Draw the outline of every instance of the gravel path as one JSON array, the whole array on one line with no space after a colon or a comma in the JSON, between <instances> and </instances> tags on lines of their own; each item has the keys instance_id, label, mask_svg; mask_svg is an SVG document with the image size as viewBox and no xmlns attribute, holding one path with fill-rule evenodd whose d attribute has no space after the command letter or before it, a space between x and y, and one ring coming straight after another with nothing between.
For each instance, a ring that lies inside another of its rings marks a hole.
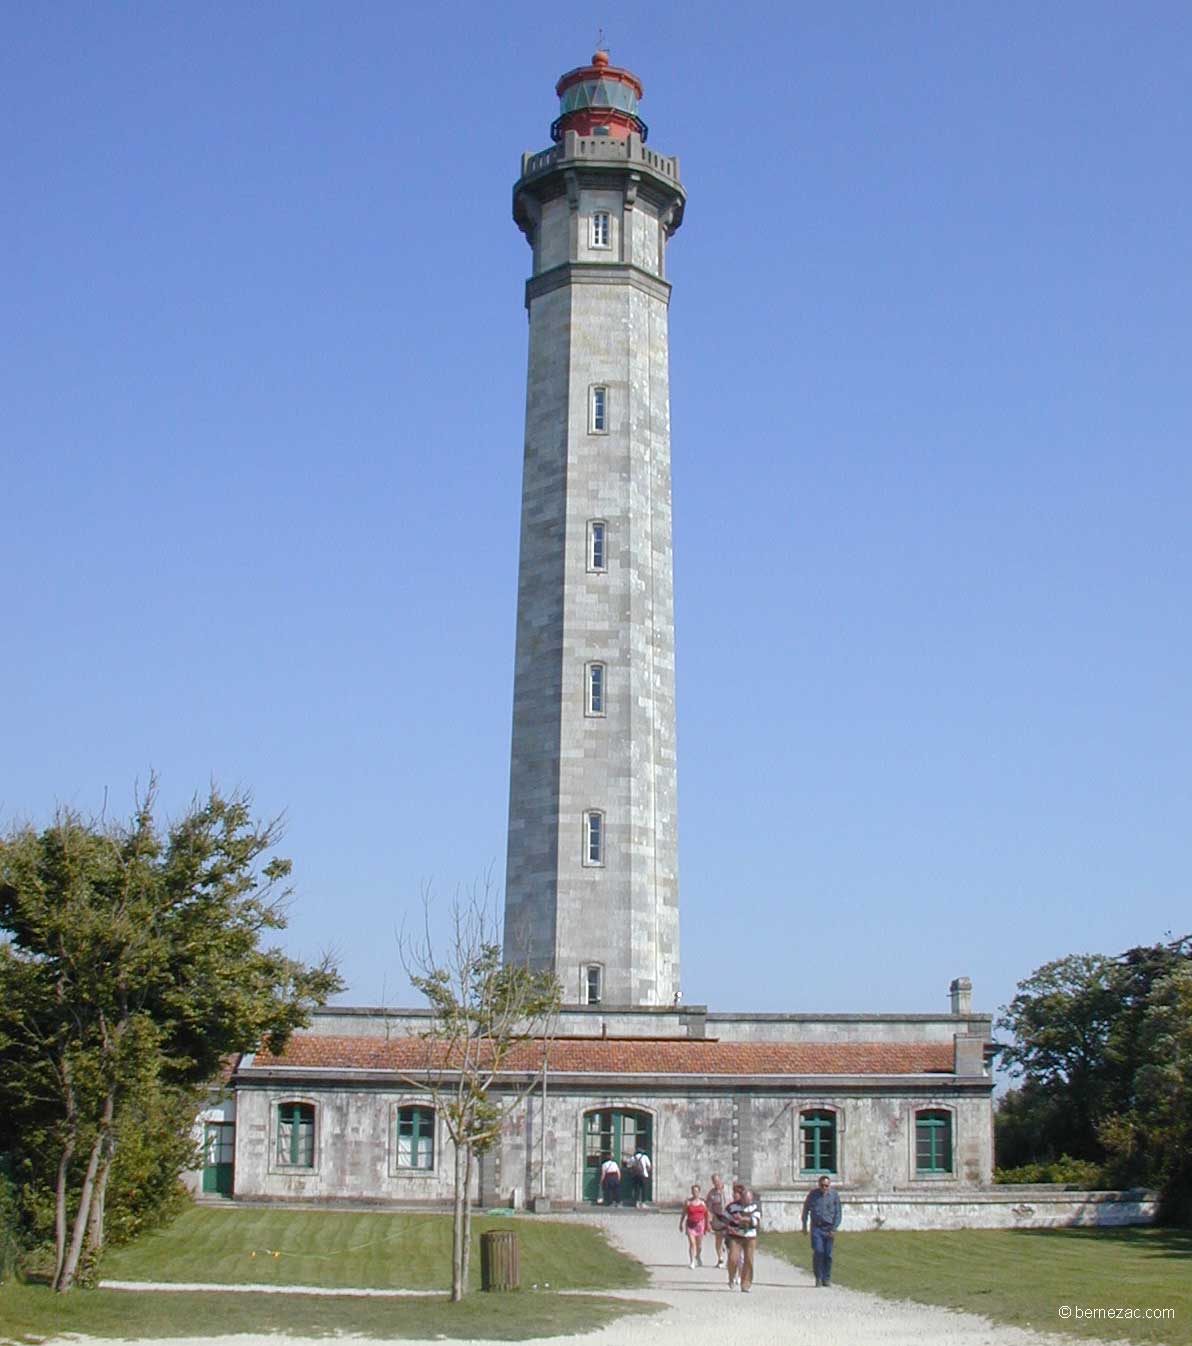
<instances>
[{"instance_id":1,"label":"gravel path","mask_svg":"<svg viewBox=\"0 0 1192 1346\"><path fill-rule=\"evenodd\" d=\"M676 1215L618 1215L591 1216L605 1225L612 1240L648 1267L653 1282L647 1291L625 1292L625 1296L667 1302L669 1310L650 1319L624 1320L594 1334L557 1340L582 1341L590 1346L631 1346L638 1342L659 1346L868 1346L1043 1346L1057 1346L1057 1337L993 1324L977 1316L909 1303L895 1303L835 1286L817 1291L810 1268L810 1248L805 1270L765 1252L765 1233L759 1237L753 1291L747 1296L727 1290L727 1271L716 1268L712 1239L705 1241L704 1268L688 1269L686 1238L678 1232ZM842 1232L837 1258L847 1258L847 1235Z\"/></svg>"},{"instance_id":2,"label":"gravel path","mask_svg":"<svg viewBox=\"0 0 1192 1346\"><path fill-rule=\"evenodd\" d=\"M894 1303L837 1286L817 1291L809 1269L797 1268L766 1252L764 1231L756 1255L754 1290L747 1296L728 1290L726 1271L716 1269L711 1237L705 1245L705 1267L689 1270L685 1237L678 1232L676 1215L629 1212L537 1217L589 1222L604 1225L612 1241L645 1265L652 1276L649 1289L617 1291L619 1297L666 1303L666 1311L647 1318L623 1319L593 1333L549 1339L555 1343L582 1342L586 1346L771 1346L1058 1346L1072 1339L992 1324L977 1316L909 1303ZM300 1338L242 1336L220 1340L235 1346L298 1346ZM209 1338L191 1338L155 1343L151 1346L209 1346ZM848 1259L847 1230L841 1236L837 1257ZM437 1342L407 1342L402 1346L437 1346ZM338 1337L340 1344L361 1339ZM489 1341L475 1346L500 1346ZM1098 1346L1085 1339L1081 1346Z\"/></svg>"}]
</instances>

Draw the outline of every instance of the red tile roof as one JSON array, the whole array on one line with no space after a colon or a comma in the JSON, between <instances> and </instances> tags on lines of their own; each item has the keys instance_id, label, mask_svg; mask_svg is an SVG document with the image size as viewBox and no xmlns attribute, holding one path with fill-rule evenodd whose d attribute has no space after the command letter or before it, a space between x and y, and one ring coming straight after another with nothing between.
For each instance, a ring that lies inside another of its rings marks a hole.
<instances>
[{"instance_id":1,"label":"red tile roof","mask_svg":"<svg viewBox=\"0 0 1192 1346\"><path fill-rule=\"evenodd\" d=\"M549 1047L548 1069L554 1074L767 1076L782 1075L896 1075L952 1072L954 1060L952 1043L748 1043L679 1039L629 1039L569 1038L556 1040ZM417 1075L431 1067L450 1067L444 1044L420 1038L383 1039L366 1037L296 1034L279 1057L262 1048L251 1062L251 1068L278 1068L397 1072ZM536 1072L542 1068L542 1042L536 1041L515 1045L506 1059L505 1070L512 1072Z\"/></svg>"}]
</instances>

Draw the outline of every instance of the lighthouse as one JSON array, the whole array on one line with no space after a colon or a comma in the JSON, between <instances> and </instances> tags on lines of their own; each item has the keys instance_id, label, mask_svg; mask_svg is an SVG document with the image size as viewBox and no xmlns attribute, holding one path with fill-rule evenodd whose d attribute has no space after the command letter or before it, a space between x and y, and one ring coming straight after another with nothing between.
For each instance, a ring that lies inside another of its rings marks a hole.
<instances>
[{"instance_id":1,"label":"lighthouse","mask_svg":"<svg viewBox=\"0 0 1192 1346\"><path fill-rule=\"evenodd\" d=\"M557 974L566 1003L595 1006L670 1005L680 993L669 390L667 245L682 221L685 201L677 158L654 150L639 111L642 82L599 50L589 64L563 74L555 88L560 101L549 148L524 155L513 193L513 215L533 251L525 297L529 328L504 937L505 960Z\"/></svg>"}]
</instances>

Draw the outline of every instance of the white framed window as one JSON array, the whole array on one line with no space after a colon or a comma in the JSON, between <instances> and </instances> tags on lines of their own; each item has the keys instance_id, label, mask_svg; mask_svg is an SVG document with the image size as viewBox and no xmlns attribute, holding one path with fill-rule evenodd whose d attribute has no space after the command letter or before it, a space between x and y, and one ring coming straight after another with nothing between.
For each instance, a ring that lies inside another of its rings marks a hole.
<instances>
[{"instance_id":1,"label":"white framed window","mask_svg":"<svg viewBox=\"0 0 1192 1346\"><path fill-rule=\"evenodd\" d=\"M601 385L593 385L590 390L590 433L608 433L608 387Z\"/></svg>"},{"instance_id":2,"label":"white framed window","mask_svg":"<svg viewBox=\"0 0 1192 1346\"><path fill-rule=\"evenodd\" d=\"M604 865L605 839L605 816L600 810L589 810L584 816L583 853L583 865L588 866L600 866Z\"/></svg>"},{"instance_id":3,"label":"white framed window","mask_svg":"<svg viewBox=\"0 0 1192 1346\"><path fill-rule=\"evenodd\" d=\"M585 715L601 718L606 715L606 665L599 662L592 662L585 665Z\"/></svg>"},{"instance_id":4,"label":"white framed window","mask_svg":"<svg viewBox=\"0 0 1192 1346\"><path fill-rule=\"evenodd\" d=\"M602 1002L603 994L603 967L599 964L588 964L583 968L582 1003L589 1005L598 1005Z\"/></svg>"},{"instance_id":5,"label":"white framed window","mask_svg":"<svg viewBox=\"0 0 1192 1346\"><path fill-rule=\"evenodd\" d=\"M592 520L588 522L587 569L591 572L605 572L607 568L607 524L600 520Z\"/></svg>"},{"instance_id":6,"label":"white framed window","mask_svg":"<svg viewBox=\"0 0 1192 1346\"><path fill-rule=\"evenodd\" d=\"M591 217L591 247L595 249L606 249L611 247L611 216L609 211L595 211Z\"/></svg>"}]
</instances>

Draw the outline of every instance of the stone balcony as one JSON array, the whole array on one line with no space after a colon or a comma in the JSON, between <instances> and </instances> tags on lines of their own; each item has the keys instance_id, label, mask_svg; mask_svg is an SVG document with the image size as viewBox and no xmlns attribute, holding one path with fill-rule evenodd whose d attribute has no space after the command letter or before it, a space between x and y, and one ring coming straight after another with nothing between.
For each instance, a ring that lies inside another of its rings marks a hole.
<instances>
[{"instance_id":1,"label":"stone balcony","mask_svg":"<svg viewBox=\"0 0 1192 1346\"><path fill-rule=\"evenodd\" d=\"M554 169L566 163L639 164L655 175L679 185L680 180L678 157L661 154L643 145L640 135L632 134L623 139L607 136L581 136L573 131L567 131L562 142L541 151L524 153L522 157L522 180Z\"/></svg>"}]
</instances>

